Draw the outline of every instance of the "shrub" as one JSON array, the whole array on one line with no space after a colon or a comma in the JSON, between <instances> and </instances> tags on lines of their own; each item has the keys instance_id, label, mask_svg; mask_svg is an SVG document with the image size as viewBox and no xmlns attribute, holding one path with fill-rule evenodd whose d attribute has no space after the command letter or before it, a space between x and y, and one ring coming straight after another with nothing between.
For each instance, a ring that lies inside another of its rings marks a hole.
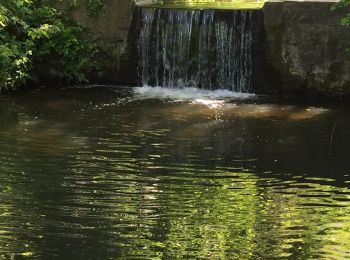
<instances>
[{"instance_id":1,"label":"shrub","mask_svg":"<svg viewBox=\"0 0 350 260\"><path fill-rule=\"evenodd\" d=\"M45 62L51 57L55 57L55 61L62 71L63 78L68 82L82 82L87 81L87 76L90 71L95 71L100 69L98 58L99 51L94 43L83 38L84 32L82 28L63 16L62 13L51 7L45 1L35 0L0 0L0 87L7 89L14 89L24 84L30 79L36 76L34 73L35 69L40 63Z\"/></svg>"}]
</instances>

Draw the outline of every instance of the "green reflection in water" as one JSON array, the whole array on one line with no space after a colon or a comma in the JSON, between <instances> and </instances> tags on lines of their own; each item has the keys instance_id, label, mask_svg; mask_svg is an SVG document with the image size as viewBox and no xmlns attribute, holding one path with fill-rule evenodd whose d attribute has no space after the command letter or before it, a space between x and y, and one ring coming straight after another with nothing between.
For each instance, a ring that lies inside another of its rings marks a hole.
<instances>
[{"instance_id":1,"label":"green reflection in water","mask_svg":"<svg viewBox=\"0 0 350 260\"><path fill-rule=\"evenodd\" d=\"M16 255L45 258L62 257L82 259L137 258L145 259L202 258L264 259L277 258L304 259L349 259L350 237L350 194L347 158L349 143L348 132L350 128L344 119L349 114L329 109L319 109L301 105L251 104L229 103L211 107L199 102L176 102L134 99L133 95L91 90L72 90L37 93L3 101L1 105L0 148L0 255L10 257ZM335 162L327 161L328 143L323 147L324 140L328 140L334 117L340 118L334 145ZM328 174L323 174L322 169L334 169Z\"/></svg>"}]
</instances>

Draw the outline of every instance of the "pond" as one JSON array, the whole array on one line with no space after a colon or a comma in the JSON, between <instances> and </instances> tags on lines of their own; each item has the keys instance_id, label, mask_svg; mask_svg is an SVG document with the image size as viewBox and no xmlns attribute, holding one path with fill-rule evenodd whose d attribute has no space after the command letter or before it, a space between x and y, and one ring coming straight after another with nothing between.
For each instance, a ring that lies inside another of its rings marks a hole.
<instances>
[{"instance_id":1,"label":"pond","mask_svg":"<svg viewBox=\"0 0 350 260\"><path fill-rule=\"evenodd\" d=\"M248 95L233 95L224 91L169 90L156 88L100 87L87 88L45 89L0 98L0 258L26 257L37 258L113 259L117 258L146 259L202 258L209 259L262 259L279 258L302 259L339 259L350 258L350 123L349 119L350 107L343 105L321 105L276 100Z\"/></svg>"}]
</instances>

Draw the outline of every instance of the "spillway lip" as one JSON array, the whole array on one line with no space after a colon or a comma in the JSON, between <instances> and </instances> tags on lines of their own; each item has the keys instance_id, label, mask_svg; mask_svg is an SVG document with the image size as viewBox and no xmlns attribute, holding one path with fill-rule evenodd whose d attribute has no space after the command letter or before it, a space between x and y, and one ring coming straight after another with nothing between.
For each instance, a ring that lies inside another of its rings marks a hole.
<instances>
[{"instance_id":1,"label":"spillway lip","mask_svg":"<svg viewBox=\"0 0 350 260\"><path fill-rule=\"evenodd\" d=\"M247 3L196 3L190 4L192 3L162 3L164 4L156 3L148 3L150 2L137 3L136 5L141 8L145 8L166 9L176 9L199 10L251 10L262 9L265 3L264 1L259 1L261 2Z\"/></svg>"}]
</instances>

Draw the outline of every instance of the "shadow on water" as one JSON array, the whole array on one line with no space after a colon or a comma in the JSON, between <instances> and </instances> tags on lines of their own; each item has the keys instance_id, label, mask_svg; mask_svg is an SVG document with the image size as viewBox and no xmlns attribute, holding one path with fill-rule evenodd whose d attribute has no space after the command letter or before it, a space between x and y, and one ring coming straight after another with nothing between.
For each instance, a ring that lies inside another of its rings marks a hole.
<instances>
[{"instance_id":1,"label":"shadow on water","mask_svg":"<svg viewBox=\"0 0 350 260\"><path fill-rule=\"evenodd\" d=\"M307 104L282 104L259 99L213 99L197 95L186 99L172 96L152 98L128 88L88 88L76 89L35 91L23 96L1 98L0 107L0 256L9 258L14 256L52 258L75 257L79 259L96 258L175 258L180 256L190 258L235 258L239 259L274 258L321 258L330 259L349 258L350 238L350 164L348 157L350 147L348 107L332 106L323 107Z\"/></svg>"}]
</instances>

